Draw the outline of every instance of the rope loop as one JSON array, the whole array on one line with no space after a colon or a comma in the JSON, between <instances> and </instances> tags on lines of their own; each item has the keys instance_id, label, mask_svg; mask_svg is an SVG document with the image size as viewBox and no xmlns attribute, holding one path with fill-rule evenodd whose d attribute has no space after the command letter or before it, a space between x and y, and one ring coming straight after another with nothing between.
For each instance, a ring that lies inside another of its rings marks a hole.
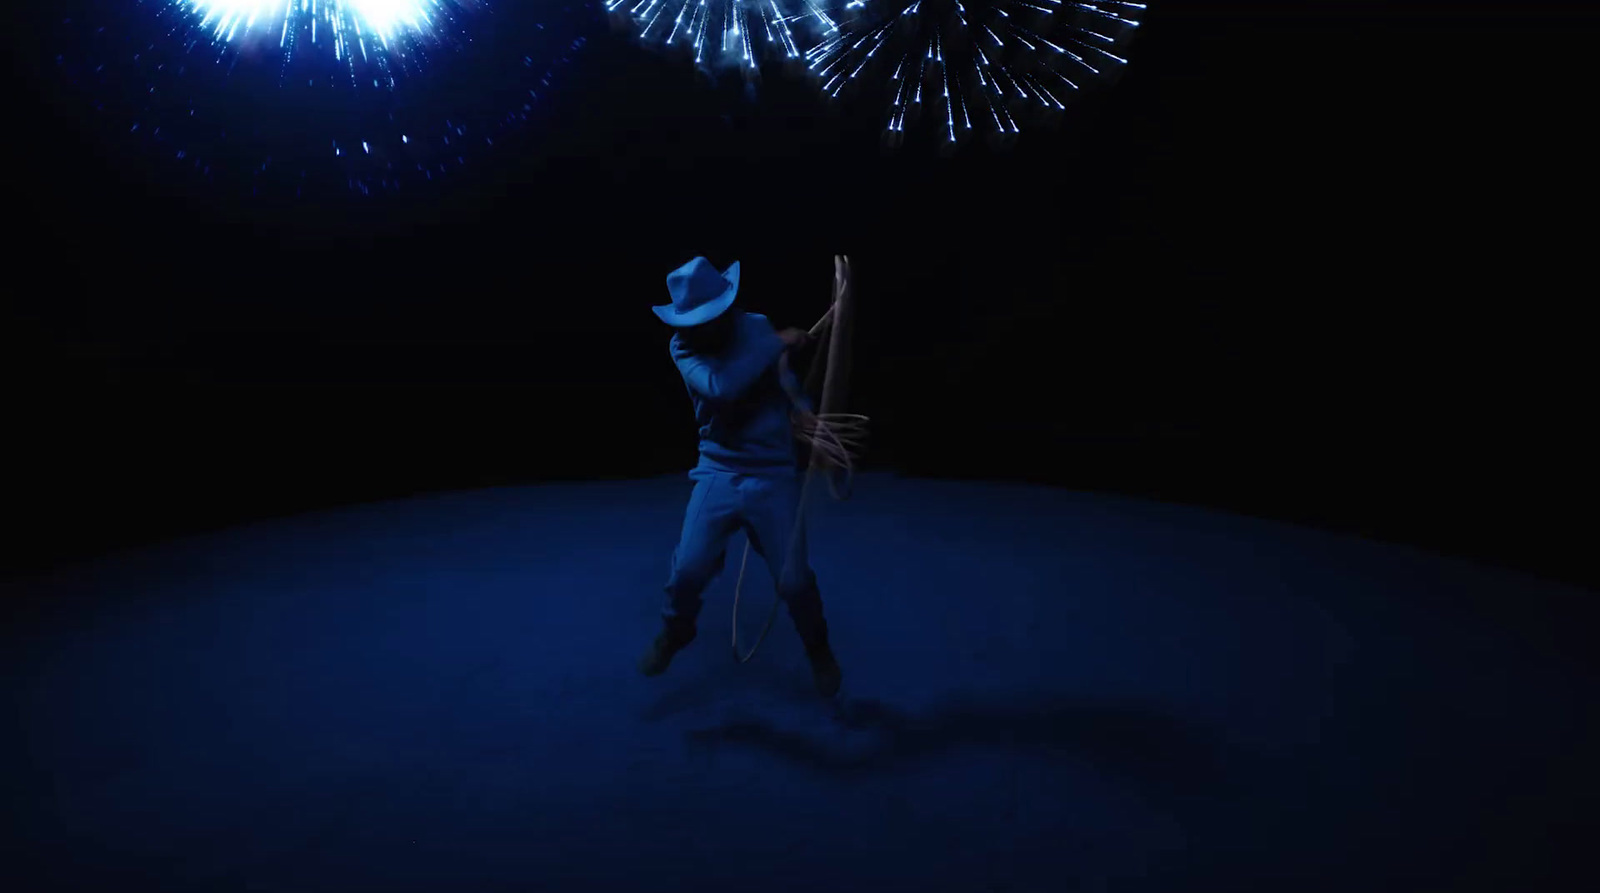
<instances>
[{"instance_id":1,"label":"rope loop","mask_svg":"<svg viewBox=\"0 0 1600 893\"><path fill-rule=\"evenodd\" d=\"M849 295L848 260L839 256L836 260L835 298L827 312L811 328L810 333L818 338L824 330L832 330L833 337L824 367L822 412L802 414L794 436L809 443L811 451L801 490L783 571L793 558L803 527L807 498L815 473L823 468L829 471L828 484L833 498L841 501L849 498L855 467L867 435L868 417L860 414L829 411L844 374L840 368L842 337L834 322L846 312L839 309L841 300ZM776 619L782 597L775 597L761 631L747 652L741 652L738 637L738 610L752 546L747 537L733 602L732 646L735 659L741 664L748 663L764 641ZM785 353L780 361L787 372L788 357ZM814 364L810 378L814 380L817 368Z\"/></svg>"}]
</instances>

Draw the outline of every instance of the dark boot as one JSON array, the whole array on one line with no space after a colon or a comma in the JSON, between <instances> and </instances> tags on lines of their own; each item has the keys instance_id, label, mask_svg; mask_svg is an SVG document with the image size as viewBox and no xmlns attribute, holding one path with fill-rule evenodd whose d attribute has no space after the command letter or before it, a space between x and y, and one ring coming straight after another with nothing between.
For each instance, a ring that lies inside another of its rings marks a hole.
<instances>
[{"instance_id":1,"label":"dark boot","mask_svg":"<svg viewBox=\"0 0 1600 893\"><path fill-rule=\"evenodd\" d=\"M807 655L812 667L814 683L819 694L826 698L833 698L841 688L842 672L830 647L825 639L819 646L807 646Z\"/></svg>"},{"instance_id":2,"label":"dark boot","mask_svg":"<svg viewBox=\"0 0 1600 893\"><path fill-rule=\"evenodd\" d=\"M842 676L841 670L829 644L827 624L823 616L820 597L814 590L804 595L790 598L789 609L811 665L815 685L820 695L827 698L835 697L840 688Z\"/></svg>"},{"instance_id":3,"label":"dark boot","mask_svg":"<svg viewBox=\"0 0 1600 893\"><path fill-rule=\"evenodd\" d=\"M696 636L696 629L694 625L668 621L639 662L639 669L645 676L656 676L666 671L676 653L688 645Z\"/></svg>"}]
</instances>

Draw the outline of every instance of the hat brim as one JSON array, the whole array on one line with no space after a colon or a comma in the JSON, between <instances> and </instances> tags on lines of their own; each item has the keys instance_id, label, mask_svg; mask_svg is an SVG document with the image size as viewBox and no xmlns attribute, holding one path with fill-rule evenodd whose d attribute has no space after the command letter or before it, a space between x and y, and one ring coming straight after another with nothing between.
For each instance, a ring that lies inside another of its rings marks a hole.
<instances>
[{"instance_id":1,"label":"hat brim","mask_svg":"<svg viewBox=\"0 0 1600 893\"><path fill-rule=\"evenodd\" d=\"M729 285L722 295L694 309L679 313L671 304L653 306L653 312L665 323L676 328L688 328L709 322L726 312L734 303L738 292L740 268L739 262L735 261L722 275Z\"/></svg>"}]
</instances>

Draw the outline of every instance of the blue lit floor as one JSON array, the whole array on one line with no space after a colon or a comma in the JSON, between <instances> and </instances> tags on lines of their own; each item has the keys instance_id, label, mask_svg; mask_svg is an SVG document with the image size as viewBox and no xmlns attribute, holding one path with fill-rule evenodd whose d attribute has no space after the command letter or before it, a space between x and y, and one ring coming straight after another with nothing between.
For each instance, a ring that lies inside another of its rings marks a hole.
<instances>
[{"instance_id":1,"label":"blue lit floor","mask_svg":"<svg viewBox=\"0 0 1600 893\"><path fill-rule=\"evenodd\" d=\"M690 482L673 479L496 490L437 496L276 521L106 560L12 594L52 600L5 644L7 808L9 890L336 891L637 889L654 891L1531 890L1568 873L1595 799L1596 703L1581 649L1588 634L1558 614L1589 594L1396 548L1190 509L1060 491L866 477L852 502L817 507L812 542L846 683L837 709L816 698L786 617L753 665L735 666L727 647L731 574L714 586L700 638L660 680L639 678L633 663L655 629L656 599Z\"/></svg>"}]
</instances>

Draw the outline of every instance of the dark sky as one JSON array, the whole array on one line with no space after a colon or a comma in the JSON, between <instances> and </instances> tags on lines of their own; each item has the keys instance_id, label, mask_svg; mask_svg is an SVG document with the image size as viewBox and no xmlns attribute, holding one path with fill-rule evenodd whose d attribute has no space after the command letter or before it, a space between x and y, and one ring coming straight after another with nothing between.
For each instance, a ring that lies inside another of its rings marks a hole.
<instances>
[{"instance_id":1,"label":"dark sky","mask_svg":"<svg viewBox=\"0 0 1600 893\"><path fill-rule=\"evenodd\" d=\"M17 227L7 329L16 398L40 494L68 489L106 518L161 489L181 529L222 519L439 486L674 470L688 462L683 398L648 306L661 300L663 273L694 254L744 262L747 303L785 323L807 323L822 309L832 252L855 255L862 294L857 400L881 422L874 461L922 473L999 474L1200 501L1572 570L1581 531L1548 519L1533 544L1507 545L1512 517L1552 519L1595 494L1581 422L1594 372L1574 304L1593 167L1579 166L1585 48L1597 24L1577 3L1177 2L1155 3L1122 82L1008 151L976 145L955 158L880 148L878 112L824 106L805 81L766 77L755 102L596 28L523 133L439 187L395 196L252 200L206 188L178 166L157 164L91 118L52 77L46 48L23 40L7 139ZM222 457L228 470L197 479L197 458Z\"/></svg>"}]
</instances>

